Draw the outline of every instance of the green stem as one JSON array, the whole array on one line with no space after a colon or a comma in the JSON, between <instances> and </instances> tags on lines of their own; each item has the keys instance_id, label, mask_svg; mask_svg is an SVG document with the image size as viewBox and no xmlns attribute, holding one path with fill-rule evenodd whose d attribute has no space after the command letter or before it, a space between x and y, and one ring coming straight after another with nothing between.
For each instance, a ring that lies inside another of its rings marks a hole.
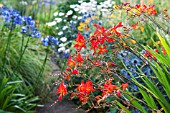
<instances>
[{"instance_id":1,"label":"green stem","mask_svg":"<svg viewBox=\"0 0 170 113\"><path fill-rule=\"evenodd\" d=\"M50 8L49 15L48 19L51 19L51 15L52 5L52 0L50 0Z\"/></svg>"},{"instance_id":2,"label":"green stem","mask_svg":"<svg viewBox=\"0 0 170 113\"><path fill-rule=\"evenodd\" d=\"M163 30L163 32L168 34L169 35L170 35L168 31L167 31L159 24L152 18L148 16L145 14L144 15L144 16L154 23L158 28Z\"/></svg>"},{"instance_id":3,"label":"green stem","mask_svg":"<svg viewBox=\"0 0 170 113\"><path fill-rule=\"evenodd\" d=\"M12 31L12 25L9 33L8 36L8 38L7 43L4 54L3 61L2 70L3 70L7 60L6 61L7 52L11 51L10 50L9 48L10 48L11 37Z\"/></svg>"},{"instance_id":4,"label":"green stem","mask_svg":"<svg viewBox=\"0 0 170 113\"><path fill-rule=\"evenodd\" d=\"M24 43L24 37L22 35L22 40L21 47L20 51L22 52Z\"/></svg>"},{"instance_id":5,"label":"green stem","mask_svg":"<svg viewBox=\"0 0 170 113\"><path fill-rule=\"evenodd\" d=\"M27 47L28 47L28 42L29 44L30 37L28 37L26 44L23 51L22 52L18 62L16 66L13 71L13 74L11 75L15 74L16 69L17 70L22 59ZM22 44L22 46L23 46L23 45Z\"/></svg>"},{"instance_id":6,"label":"green stem","mask_svg":"<svg viewBox=\"0 0 170 113\"><path fill-rule=\"evenodd\" d=\"M40 77L40 75L41 77L44 71L45 66L49 52L48 47L47 48L46 55L41 69L40 70L40 71L36 79L35 85L36 85Z\"/></svg>"}]
</instances>

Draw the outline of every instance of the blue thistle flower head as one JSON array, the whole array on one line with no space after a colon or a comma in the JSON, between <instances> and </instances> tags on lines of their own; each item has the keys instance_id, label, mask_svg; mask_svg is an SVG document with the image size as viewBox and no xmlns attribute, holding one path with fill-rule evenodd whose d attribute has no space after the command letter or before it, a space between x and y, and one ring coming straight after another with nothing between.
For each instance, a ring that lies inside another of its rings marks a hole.
<instances>
[{"instance_id":1,"label":"blue thistle flower head","mask_svg":"<svg viewBox=\"0 0 170 113\"><path fill-rule=\"evenodd\" d=\"M130 61L131 65L134 66L140 66L142 62L142 60L141 59L137 57L133 57Z\"/></svg>"},{"instance_id":2,"label":"blue thistle flower head","mask_svg":"<svg viewBox=\"0 0 170 113\"><path fill-rule=\"evenodd\" d=\"M119 72L124 75L126 79L131 79L131 77L129 73L124 69L123 69Z\"/></svg>"},{"instance_id":3,"label":"blue thistle flower head","mask_svg":"<svg viewBox=\"0 0 170 113\"><path fill-rule=\"evenodd\" d=\"M122 50L118 53L117 57L118 55L118 58L123 59L127 57L130 53L128 51Z\"/></svg>"},{"instance_id":4,"label":"blue thistle flower head","mask_svg":"<svg viewBox=\"0 0 170 113\"><path fill-rule=\"evenodd\" d=\"M133 53L123 50L119 52L117 56L118 56L118 58L122 60L125 65L128 69L132 76L134 76L138 82L143 83L142 79L140 78L138 73L139 73L138 67L139 68L140 68L143 73L147 76L149 76L153 75L153 71L152 70L149 66L150 65L146 65L143 67L144 62L141 60L143 59L137 56ZM120 73L123 74L125 78L130 79L131 79L131 77L129 73L124 69L120 70ZM133 84L131 85L133 89L138 90L137 86L136 86Z\"/></svg>"},{"instance_id":5,"label":"blue thistle flower head","mask_svg":"<svg viewBox=\"0 0 170 113\"><path fill-rule=\"evenodd\" d=\"M134 85L132 85L133 90L139 91L138 90L138 89L137 85L132 84Z\"/></svg>"},{"instance_id":6,"label":"blue thistle flower head","mask_svg":"<svg viewBox=\"0 0 170 113\"><path fill-rule=\"evenodd\" d=\"M153 75L153 72L151 68L147 65L142 68L142 72L147 76L149 76Z\"/></svg>"}]
</instances>

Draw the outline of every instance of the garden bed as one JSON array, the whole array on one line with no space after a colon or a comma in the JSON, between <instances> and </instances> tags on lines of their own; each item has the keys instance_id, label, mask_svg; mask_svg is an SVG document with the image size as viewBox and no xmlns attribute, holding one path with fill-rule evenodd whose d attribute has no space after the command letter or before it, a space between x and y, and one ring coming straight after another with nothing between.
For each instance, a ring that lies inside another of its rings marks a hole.
<instances>
[{"instance_id":1,"label":"garden bed","mask_svg":"<svg viewBox=\"0 0 170 113\"><path fill-rule=\"evenodd\" d=\"M153 112L151 113L162 112L169 113L170 109L170 27L170 10L169 12L170 2L167 0L162 1L150 0L139 0L134 2L134 0L104 0L66 0L62 1L52 0L18 0L14 1L8 0L0 0L0 78L0 112L5 113L11 112L22 113L32 112L43 113L78 113L87 112L96 113L100 112L104 113L131 112L135 113L140 112L144 113Z\"/></svg>"}]
</instances>

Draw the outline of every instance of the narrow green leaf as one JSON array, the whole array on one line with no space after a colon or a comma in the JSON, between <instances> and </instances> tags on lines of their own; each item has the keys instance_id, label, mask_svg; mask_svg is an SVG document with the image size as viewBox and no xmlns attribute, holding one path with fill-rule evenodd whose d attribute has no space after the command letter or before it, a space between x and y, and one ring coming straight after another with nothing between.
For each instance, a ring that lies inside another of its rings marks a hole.
<instances>
[{"instance_id":1,"label":"narrow green leaf","mask_svg":"<svg viewBox=\"0 0 170 113\"><path fill-rule=\"evenodd\" d=\"M3 103L2 109L5 110L3 109L7 108L7 106L11 98L11 96L7 96L7 97Z\"/></svg>"},{"instance_id":2,"label":"narrow green leaf","mask_svg":"<svg viewBox=\"0 0 170 113\"><path fill-rule=\"evenodd\" d=\"M163 108L165 108L165 111L170 111L170 106L169 108L170 105L162 94L156 86L146 77L145 76L143 80L145 84L146 84L153 94L155 94L159 103L160 103Z\"/></svg>"},{"instance_id":3,"label":"narrow green leaf","mask_svg":"<svg viewBox=\"0 0 170 113\"><path fill-rule=\"evenodd\" d=\"M158 64L159 63L155 63L157 70L158 73L155 73L158 78L162 84L164 89L170 99L170 86L169 88L170 84L170 81L168 81L170 77L170 76L169 76L163 72L163 71ZM154 72L156 72L155 69ZM162 80L162 81L161 82L161 80Z\"/></svg>"},{"instance_id":4,"label":"narrow green leaf","mask_svg":"<svg viewBox=\"0 0 170 113\"><path fill-rule=\"evenodd\" d=\"M26 103L34 102L38 100L39 100L38 96L31 98L25 102L28 102Z\"/></svg>"},{"instance_id":5,"label":"narrow green leaf","mask_svg":"<svg viewBox=\"0 0 170 113\"><path fill-rule=\"evenodd\" d=\"M16 108L24 112L25 113L26 113L26 110L25 110L19 106L18 105L14 105L14 108Z\"/></svg>"},{"instance_id":6,"label":"narrow green leaf","mask_svg":"<svg viewBox=\"0 0 170 113\"><path fill-rule=\"evenodd\" d=\"M10 89L12 88L12 86L9 86L5 87L2 91L1 89L0 95L0 99L2 99L6 96L6 92Z\"/></svg>"},{"instance_id":7,"label":"narrow green leaf","mask_svg":"<svg viewBox=\"0 0 170 113\"><path fill-rule=\"evenodd\" d=\"M139 89L140 93L141 93L144 98L144 99L148 105L149 106L152 108L157 109L155 102L151 95L150 95L140 88Z\"/></svg>"},{"instance_id":8,"label":"narrow green leaf","mask_svg":"<svg viewBox=\"0 0 170 113\"><path fill-rule=\"evenodd\" d=\"M134 98L129 97L131 96L126 95L126 98L127 96L128 100L132 100L131 102L137 109L144 113L147 113L147 111L142 107L140 103L139 103L135 100L132 99Z\"/></svg>"},{"instance_id":9,"label":"narrow green leaf","mask_svg":"<svg viewBox=\"0 0 170 113\"><path fill-rule=\"evenodd\" d=\"M131 113L128 109L124 107L121 103L117 101L117 105L127 113Z\"/></svg>"},{"instance_id":10,"label":"narrow green leaf","mask_svg":"<svg viewBox=\"0 0 170 113\"><path fill-rule=\"evenodd\" d=\"M12 112L5 111L0 109L0 113L14 113Z\"/></svg>"},{"instance_id":11,"label":"narrow green leaf","mask_svg":"<svg viewBox=\"0 0 170 113\"><path fill-rule=\"evenodd\" d=\"M165 39L163 38L162 37L157 31L157 34L164 48L165 49L168 56L168 60L169 59L168 61L170 61L170 48L167 44ZM170 63L170 62L169 62L169 63Z\"/></svg>"},{"instance_id":12,"label":"narrow green leaf","mask_svg":"<svg viewBox=\"0 0 170 113\"><path fill-rule=\"evenodd\" d=\"M22 81L11 81L13 82L9 82L6 84L10 85L11 84L22 83Z\"/></svg>"}]
</instances>

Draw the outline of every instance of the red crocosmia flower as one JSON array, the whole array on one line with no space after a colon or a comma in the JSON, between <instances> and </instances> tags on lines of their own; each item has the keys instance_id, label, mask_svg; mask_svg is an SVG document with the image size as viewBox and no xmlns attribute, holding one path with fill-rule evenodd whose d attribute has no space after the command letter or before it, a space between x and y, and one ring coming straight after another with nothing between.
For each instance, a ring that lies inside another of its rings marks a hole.
<instances>
[{"instance_id":1,"label":"red crocosmia flower","mask_svg":"<svg viewBox=\"0 0 170 113\"><path fill-rule=\"evenodd\" d=\"M85 49L86 47L85 43L86 45L86 40L85 40L83 35L79 32L77 36L76 41L77 42L74 46L75 49L76 47L77 51L82 51L80 50L84 47Z\"/></svg>"},{"instance_id":2,"label":"red crocosmia flower","mask_svg":"<svg viewBox=\"0 0 170 113\"><path fill-rule=\"evenodd\" d=\"M138 29L138 22L136 22L136 23L131 25L132 28L134 29Z\"/></svg>"},{"instance_id":3,"label":"red crocosmia flower","mask_svg":"<svg viewBox=\"0 0 170 113\"><path fill-rule=\"evenodd\" d=\"M73 70L69 67L65 69L68 71L70 71Z\"/></svg>"},{"instance_id":4,"label":"red crocosmia flower","mask_svg":"<svg viewBox=\"0 0 170 113\"><path fill-rule=\"evenodd\" d=\"M115 66L117 65L113 62L108 62L106 63L107 67L110 66Z\"/></svg>"},{"instance_id":5,"label":"red crocosmia flower","mask_svg":"<svg viewBox=\"0 0 170 113\"><path fill-rule=\"evenodd\" d=\"M70 96L71 100L75 95L76 97L76 93L74 92L72 92Z\"/></svg>"},{"instance_id":6,"label":"red crocosmia flower","mask_svg":"<svg viewBox=\"0 0 170 113\"><path fill-rule=\"evenodd\" d=\"M83 80L80 85L79 84L76 90L80 92L81 93L83 93L89 95L91 93L89 92L94 92L93 85L93 84L89 79L86 83L85 85Z\"/></svg>"},{"instance_id":7,"label":"red crocosmia flower","mask_svg":"<svg viewBox=\"0 0 170 113\"><path fill-rule=\"evenodd\" d=\"M74 70L73 69L72 74L78 74L78 71L75 67Z\"/></svg>"},{"instance_id":8,"label":"red crocosmia flower","mask_svg":"<svg viewBox=\"0 0 170 113\"><path fill-rule=\"evenodd\" d=\"M141 6L138 4L137 3L136 8L142 13L148 13L149 15L153 15L157 14L157 12L154 6L154 5L148 7L145 5Z\"/></svg>"},{"instance_id":9,"label":"red crocosmia flower","mask_svg":"<svg viewBox=\"0 0 170 113\"><path fill-rule=\"evenodd\" d=\"M108 30L104 28L104 26L101 27L100 25L96 24L93 25L96 27L96 32L95 30L94 35L96 35L100 36L104 34L106 30L107 31Z\"/></svg>"},{"instance_id":10,"label":"red crocosmia flower","mask_svg":"<svg viewBox=\"0 0 170 113\"><path fill-rule=\"evenodd\" d=\"M145 5L143 5L143 9L142 7L143 11L145 11L147 10L147 6Z\"/></svg>"},{"instance_id":11,"label":"red crocosmia flower","mask_svg":"<svg viewBox=\"0 0 170 113\"><path fill-rule=\"evenodd\" d=\"M147 49L144 54L144 57L150 58L151 61L153 59L156 60L156 57L151 54Z\"/></svg>"},{"instance_id":12,"label":"red crocosmia flower","mask_svg":"<svg viewBox=\"0 0 170 113\"><path fill-rule=\"evenodd\" d=\"M122 5L126 6L130 4L131 3L127 2Z\"/></svg>"},{"instance_id":13,"label":"red crocosmia flower","mask_svg":"<svg viewBox=\"0 0 170 113\"><path fill-rule=\"evenodd\" d=\"M106 40L107 42L107 37L103 36L101 36L98 40L99 44L103 45Z\"/></svg>"},{"instance_id":14,"label":"red crocosmia flower","mask_svg":"<svg viewBox=\"0 0 170 113\"><path fill-rule=\"evenodd\" d=\"M106 46L102 47L100 47L99 50L98 54L104 54L105 52L109 52L108 51L106 48Z\"/></svg>"},{"instance_id":15,"label":"red crocosmia flower","mask_svg":"<svg viewBox=\"0 0 170 113\"><path fill-rule=\"evenodd\" d=\"M106 38L106 41L110 43L114 42L115 40L112 38Z\"/></svg>"},{"instance_id":16,"label":"red crocosmia flower","mask_svg":"<svg viewBox=\"0 0 170 113\"><path fill-rule=\"evenodd\" d=\"M157 12L154 7L154 5L150 6L147 8L147 12L151 15L153 15L157 14Z\"/></svg>"},{"instance_id":17,"label":"red crocosmia flower","mask_svg":"<svg viewBox=\"0 0 170 113\"><path fill-rule=\"evenodd\" d=\"M94 39L90 40L91 45L91 49L95 50L94 51L95 54L96 52L97 47L98 49L99 42L96 40L92 40Z\"/></svg>"},{"instance_id":18,"label":"red crocosmia flower","mask_svg":"<svg viewBox=\"0 0 170 113\"><path fill-rule=\"evenodd\" d=\"M121 93L120 90L117 90L117 96L120 97L121 97Z\"/></svg>"},{"instance_id":19,"label":"red crocosmia flower","mask_svg":"<svg viewBox=\"0 0 170 113\"><path fill-rule=\"evenodd\" d=\"M162 50L162 51L164 55L166 55L166 51L163 47Z\"/></svg>"},{"instance_id":20,"label":"red crocosmia flower","mask_svg":"<svg viewBox=\"0 0 170 113\"><path fill-rule=\"evenodd\" d=\"M136 3L136 8L142 13L146 11L147 7L145 4L142 8L141 5L137 4Z\"/></svg>"},{"instance_id":21,"label":"red crocosmia flower","mask_svg":"<svg viewBox=\"0 0 170 113\"><path fill-rule=\"evenodd\" d=\"M88 97L91 92L94 92L93 85L93 84L89 79L85 84L83 80L81 83L82 84L79 84L76 90L78 91L77 95L79 98L79 99L82 103L86 103L89 97Z\"/></svg>"},{"instance_id":22,"label":"red crocosmia flower","mask_svg":"<svg viewBox=\"0 0 170 113\"><path fill-rule=\"evenodd\" d=\"M101 64L99 60L98 61L94 61L91 63L95 66L101 66Z\"/></svg>"},{"instance_id":23,"label":"red crocosmia flower","mask_svg":"<svg viewBox=\"0 0 170 113\"><path fill-rule=\"evenodd\" d=\"M107 95L111 93L117 89L119 88L115 85L112 85L111 80L107 80L105 84L104 83L104 88L102 90L103 94L102 92L102 96L103 96Z\"/></svg>"},{"instance_id":24,"label":"red crocosmia flower","mask_svg":"<svg viewBox=\"0 0 170 113\"><path fill-rule=\"evenodd\" d=\"M155 10L153 10L149 13L152 15L156 15L157 13L157 11Z\"/></svg>"},{"instance_id":25,"label":"red crocosmia flower","mask_svg":"<svg viewBox=\"0 0 170 113\"><path fill-rule=\"evenodd\" d=\"M136 8L139 9L140 7L140 5L138 4L136 4Z\"/></svg>"},{"instance_id":26,"label":"red crocosmia flower","mask_svg":"<svg viewBox=\"0 0 170 113\"><path fill-rule=\"evenodd\" d=\"M67 63L69 67L71 67L76 66L76 62L73 60L71 56L70 56Z\"/></svg>"},{"instance_id":27,"label":"red crocosmia flower","mask_svg":"<svg viewBox=\"0 0 170 113\"><path fill-rule=\"evenodd\" d=\"M90 94L90 92L94 92L93 85L93 83L89 80L88 80L85 85L86 85L86 94Z\"/></svg>"},{"instance_id":28,"label":"red crocosmia flower","mask_svg":"<svg viewBox=\"0 0 170 113\"><path fill-rule=\"evenodd\" d=\"M85 85L83 79L80 85L79 83L78 86L76 90L80 92L84 92L85 90Z\"/></svg>"},{"instance_id":29,"label":"red crocosmia flower","mask_svg":"<svg viewBox=\"0 0 170 113\"><path fill-rule=\"evenodd\" d=\"M100 29L101 28L99 24L94 23L94 26L97 28L95 29Z\"/></svg>"},{"instance_id":30,"label":"red crocosmia flower","mask_svg":"<svg viewBox=\"0 0 170 113\"><path fill-rule=\"evenodd\" d=\"M77 95L79 99L82 103L83 104L85 104L89 98L86 94L82 93L81 93L77 94Z\"/></svg>"},{"instance_id":31,"label":"red crocosmia flower","mask_svg":"<svg viewBox=\"0 0 170 113\"><path fill-rule=\"evenodd\" d=\"M70 80L71 73L70 75L70 73L71 71L73 69L70 68L65 69L68 70L64 72L62 73L65 80ZM67 72L68 71L70 71L70 72Z\"/></svg>"},{"instance_id":32,"label":"red crocosmia flower","mask_svg":"<svg viewBox=\"0 0 170 113\"><path fill-rule=\"evenodd\" d=\"M63 78L65 78L65 80L70 80L71 74L69 74Z\"/></svg>"},{"instance_id":33,"label":"red crocosmia flower","mask_svg":"<svg viewBox=\"0 0 170 113\"><path fill-rule=\"evenodd\" d=\"M158 53L160 51L157 49L153 50Z\"/></svg>"},{"instance_id":34,"label":"red crocosmia flower","mask_svg":"<svg viewBox=\"0 0 170 113\"><path fill-rule=\"evenodd\" d=\"M165 55L166 55L166 51L163 47L162 49L162 53ZM159 53L159 50L157 49L153 50L158 53Z\"/></svg>"},{"instance_id":35,"label":"red crocosmia flower","mask_svg":"<svg viewBox=\"0 0 170 113\"><path fill-rule=\"evenodd\" d=\"M122 22L119 22L118 25L114 26L115 29L122 27L123 27Z\"/></svg>"},{"instance_id":36,"label":"red crocosmia flower","mask_svg":"<svg viewBox=\"0 0 170 113\"><path fill-rule=\"evenodd\" d=\"M67 91L66 85L64 85L64 80L59 86L57 90L56 94L60 94L58 98L58 100L62 100L62 96L66 95Z\"/></svg>"},{"instance_id":37,"label":"red crocosmia flower","mask_svg":"<svg viewBox=\"0 0 170 113\"><path fill-rule=\"evenodd\" d=\"M127 88L128 88L128 81L127 83L123 84L125 83L122 83L121 87L123 91Z\"/></svg>"},{"instance_id":38,"label":"red crocosmia flower","mask_svg":"<svg viewBox=\"0 0 170 113\"><path fill-rule=\"evenodd\" d=\"M152 55L147 49L144 53L144 57L150 57L148 56Z\"/></svg>"},{"instance_id":39,"label":"red crocosmia flower","mask_svg":"<svg viewBox=\"0 0 170 113\"><path fill-rule=\"evenodd\" d=\"M116 25L110 29L113 33L114 31L116 35L119 36L121 35L121 33L117 31L117 28L123 27L122 22L121 22L119 23L117 24L119 25Z\"/></svg>"},{"instance_id":40,"label":"red crocosmia flower","mask_svg":"<svg viewBox=\"0 0 170 113\"><path fill-rule=\"evenodd\" d=\"M79 52L77 58L76 56L76 61L79 62L84 62L84 60L80 53Z\"/></svg>"}]
</instances>

